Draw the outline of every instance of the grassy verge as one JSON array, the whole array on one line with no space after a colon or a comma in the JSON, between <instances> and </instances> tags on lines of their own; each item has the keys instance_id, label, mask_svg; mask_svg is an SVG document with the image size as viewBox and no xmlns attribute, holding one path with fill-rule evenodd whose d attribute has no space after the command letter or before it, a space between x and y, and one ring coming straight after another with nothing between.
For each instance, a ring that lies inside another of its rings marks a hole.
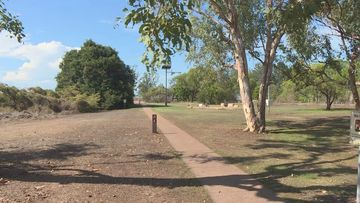
<instances>
[{"instance_id":1,"label":"grassy verge","mask_svg":"<svg viewBox=\"0 0 360 203\"><path fill-rule=\"evenodd\" d=\"M242 109L226 110L188 108L183 104L173 104L169 107L153 109L195 137L210 148L225 157L227 163L235 164L240 168L251 174L285 200L291 202L350 202L354 200L356 190L357 158L357 148L348 144L350 110L342 108L335 109L331 111L324 111L318 106L284 105L272 107L267 119L268 133L259 135L241 132L245 125Z\"/></svg>"}]
</instances>

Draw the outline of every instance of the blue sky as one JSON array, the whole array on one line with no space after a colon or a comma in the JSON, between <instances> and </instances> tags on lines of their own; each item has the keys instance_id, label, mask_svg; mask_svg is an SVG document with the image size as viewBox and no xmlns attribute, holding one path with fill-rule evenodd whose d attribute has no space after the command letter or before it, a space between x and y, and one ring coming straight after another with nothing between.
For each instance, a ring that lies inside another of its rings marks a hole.
<instances>
[{"instance_id":1,"label":"blue sky","mask_svg":"<svg viewBox=\"0 0 360 203\"><path fill-rule=\"evenodd\" d=\"M139 61L144 51L144 46L138 41L139 35L135 29L128 29L121 25L114 29L116 17L123 15L122 11L127 5L128 0L61 0L57 1L41 0L10 0L5 2L8 9L13 14L18 15L24 26L26 37L23 44L17 43L14 39L10 39L5 32L0 32L0 82L21 88L37 86L53 89L57 86L54 78L59 71L58 66L65 52L70 50L79 48L87 39L91 39L100 44L111 46L117 50L121 59L127 64L135 68L138 75L141 76L146 70L145 66ZM181 53L172 58L172 71L179 72L186 72L191 66L185 62L185 53ZM164 84L164 71L159 69L159 82ZM254 67L255 61L248 57L249 68ZM319 30L328 34L330 31L323 28Z\"/></svg>"},{"instance_id":2,"label":"blue sky","mask_svg":"<svg viewBox=\"0 0 360 203\"><path fill-rule=\"evenodd\" d=\"M91 39L100 44L111 46L117 50L121 59L128 65L135 67L137 73L140 75L146 70L145 66L141 64L140 59L144 50L144 46L138 41L139 36L136 30L132 29L126 29L122 25L114 29L115 21L116 17L122 16L122 10L127 4L127 0L63 0L59 1L39 0L12 0L5 2L8 9L11 13L18 15L25 28L26 39L23 44L19 44L14 40L8 38L7 33L0 33L0 82L6 83L21 88L25 88L33 86L39 86L52 89L56 87L56 82L54 78L59 71L58 65L64 53L70 49L79 48L85 40ZM184 54L179 54L173 58L172 71L183 72L188 70L189 66L185 61ZM163 82L164 74L160 69L159 74L159 81Z\"/></svg>"}]
</instances>

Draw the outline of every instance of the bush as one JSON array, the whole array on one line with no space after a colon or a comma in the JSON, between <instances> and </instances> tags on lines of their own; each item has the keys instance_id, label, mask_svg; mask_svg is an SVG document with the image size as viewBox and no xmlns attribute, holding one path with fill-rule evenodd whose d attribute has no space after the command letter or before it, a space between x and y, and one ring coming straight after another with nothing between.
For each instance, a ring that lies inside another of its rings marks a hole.
<instances>
[{"instance_id":1,"label":"bush","mask_svg":"<svg viewBox=\"0 0 360 203\"><path fill-rule=\"evenodd\" d=\"M6 109L10 108L17 111L22 111L27 110L39 112L51 113L55 112L56 113L63 111L62 105L62 101L55 96L58 96L54 91L50 90L45 90L39 87L31 88L25 90L21 90L14 87L10 87L4 84L0 84L0 106L2 109Z\"/></svg>"},{"instance_id":2,"label":"bush","mask_svg":"<svg viewBox=\"0 0 360 203\"><path fill-rule=\"evenodd\" d=\"M72 98L77 98L79 94L88 98L82 98L81 100L85 101L92 107L107 109L111 109L118 108L123 106L122 100L126 98L131 105L134 92L135 78L136 80L135 72L118 57L118 53L111 47L100 45L88 39L79 50L72 50L66 53L60 65L61 70L56 79L58 85L56 89L58 91L62 98L73 100ZM91 98L94 94L96 95L93 99ZM74 101L81 101L77 99Z\"/></svg>"},{"instance_id":3,"label":"bush","mask_svg":"<svg viewBox=\"0 0 360 203\"><path fill-rule=\"evenodd\" d=\"M94 110L88 102L83 100L78 100L80 101L76 101L75 106L75 107L80 113L93 112Z\"/></svg>"},{"instance_id":4,"label":"bush","mask_svg":"<svg viewBox=\"0 0 360 203\"><path fill-rule=\"evenodd\" d=\"M153 87L149 88L147 92L143 94L143 100L147 102L152 102L157 103L164 102L165 100L165 88L161 86L157 86L159 87ZM169 95L171 95L169 91L168 94Z\"/></svg>"},{"instance_id":5,"label":"bush","mask_svg":"<svg viewBox=\"0 0 360 203\"><path fill-rule=\"evenodd\" d=\"M68 99L75 101L73 102L75 102L76 111L77 110L82 113L87 112L93 112L98 110L99 108L99 106L100 96L97 94L88 95L84 94L80 94L76 96Z\"/></svg>"}]
</instances>

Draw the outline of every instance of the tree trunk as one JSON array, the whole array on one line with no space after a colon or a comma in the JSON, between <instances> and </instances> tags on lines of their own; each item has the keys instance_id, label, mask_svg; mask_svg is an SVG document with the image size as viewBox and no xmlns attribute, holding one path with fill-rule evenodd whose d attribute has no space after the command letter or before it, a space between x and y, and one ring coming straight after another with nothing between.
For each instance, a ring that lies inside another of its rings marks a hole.
<instances>
[{"instance_id":1,"label":"tree trunk","mask_svg":"<svg viewBox=\"0 0 360 203\"><path fill-rule=\"evenodd\" d=\"M283 31L278 31L278 32L275 38L273 38L270 34L270 32L268 33L270 37L267 38L267 40L265 52L265 57L263 65L263 73L262 78L259 89L258 114L257 113L259 124L259 133L261 133L265 131L266 125L265 114L266 116L266 98L268 90L268 86L270 85L271 75L272 75L273 61L274 61L277 49L280 43L280 41L283 35Z\"/></svg>"},{"instance_id":2,"label":"tree trunk","mask_svg":"<svg viewBox=\"0 0 360 203\"><path fill-rule=\"evenodd\" d=\"M269 14L265 16L267 20L266 22L267 26L266 33L266 43L264 51L265 57L263 61L263 73L261 82L259 88L258 109L257 116L259 124L259 133L265 132L266 124L266 98L268 90L268 86L270 85L271 76L272 74L273 62L275 58L276 52L279 45L282 37L284 33L281 28L277 28L277 31L273 33L272 27L274 28L271 22L273 19L273 15ZM266 8L273 8L273 0L266 0Z\"/></svg>"},{"instance_id":3,"label":"tree trunk","mask_svg":"<svg viewBox=\"0 0 360 203\"><path fill-rule=\"evenodd\" d=\"M220 5L215 1L210 1L210 3L216 13L228 24L231 37L231 42L234 46L233 55L234 53L235 66L237 70L238 74L238 80L243 109L246 121L247 126L243 131L258 132L258 121L256 116L253 102L251 92L248 75L248 67L246 54L242 36L239 27L238 28L239 22L238 15L234 0L226 1L228 11L224 12Z\"/></svg>"},{"instance_id":4,"label":"tree trunk","mask_svg":"<svg viewBox=\"0 0 360 203\"><path fill-rule=\"evenodd\" d=\"M330 96L326 96L326 110L331 110L332 101L331 100Z\"/></svg>"},{"instance_id":5,"label":"tree trunk","mask_svg":"<svg viewBox=\"0 0 360 203\"><path fill-rule=\"evenodd\" d=\"M342 28L338 23L337 28L339 29L340 37L344 49L348 60L349 62L349 67L348 71L349 77L349 86L352 93L355 104L355 110L360 110L360 102L359 95L356 84L356 75L355 77L356 71L356 66L355 62L358 57L359 57L358 48L353 48L354 51L351 55L351 53L347 46L345 36Z\"/></svg>"},{"instance_id":6,"label":"tree trunk","mask_svg":"<svg viewBox=\"0 0 360 203\"><path fill-rule=\"evenodd\" d=\"M236 68L238 72L238 79L239 85L242 104L243 109L247 125L246 129L243 130L253 132L258 132L259 128L257 118L255 113L254 106L251 95L251 91L249 83L249 81L246 69L243 67L246 67L243 60L238 57L238 59L236 59Z\"/></svg>"},{"instance_id":7,"label":"tree trunk","mask_svg":"<svg viewBox=\"0 0 360 203\"><path fill-rule=\"evenodd\" d=\"M350 89L352 93L354 102L355 102L355 110L360 110L360 103L359 94L356 85L356 79L355 75L356 67L354 60L350 60L349 68L348 72L349 76L349 83Z\"/></svg>"},{"instance_id":8,"label":"tree trunk","mask_svg":"<svg viewBox=\"0 0 360 203\"><path fill-rule=\"evenodd\" d=\"M272 64L268 64L268 62L264 62L266 63L263 66L263 74L259 89L258 113L259 127L259 133L261 133L265 131L266 126L266 122L265 117L266 119L266 97L268 90L268 86L270 81L272 69Z\"/></svg>"},{"instance_id":9,"label":"tree trunk","mask_svg":"<svg viewBox=\"0 0 360 203\"><path fill-rule=\"evenodd\" d=\"M239 85L242 104L243 109L247 125L247 127L243 131L258 132L259 129L258 122L255 112L249 81L248 74L248 68L246 55L242 40L237 29L233 28L231 30L233 38L233 42L235 46L235 66L237 70L238 74L238 79Z\"/></svg>"}]
</instances>

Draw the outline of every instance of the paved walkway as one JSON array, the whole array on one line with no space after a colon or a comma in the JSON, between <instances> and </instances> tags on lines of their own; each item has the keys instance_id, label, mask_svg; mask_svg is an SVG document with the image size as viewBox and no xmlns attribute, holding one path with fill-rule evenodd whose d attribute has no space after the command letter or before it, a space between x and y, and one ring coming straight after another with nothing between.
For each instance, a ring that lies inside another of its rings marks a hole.
<instances>
[{"instance_id":1,"label":"paved walkway","mask_svg":"<svg viewBox=\"0 0 360 203\"><path fill-rule=\"evenodd\" d=\"M181 152L183 160L207 190L214 202L224 203L237 202L235 203L243 202L245 203L280 202L279 198L272 192L263 187L259 182L235 166L224 162L223 158L198 141L190 135L159 115L157 115L158 121L158 127L176 151ZM150 119L154 112L149 108L144 108L144 110Z\"/></svg>"}]
</instances>

